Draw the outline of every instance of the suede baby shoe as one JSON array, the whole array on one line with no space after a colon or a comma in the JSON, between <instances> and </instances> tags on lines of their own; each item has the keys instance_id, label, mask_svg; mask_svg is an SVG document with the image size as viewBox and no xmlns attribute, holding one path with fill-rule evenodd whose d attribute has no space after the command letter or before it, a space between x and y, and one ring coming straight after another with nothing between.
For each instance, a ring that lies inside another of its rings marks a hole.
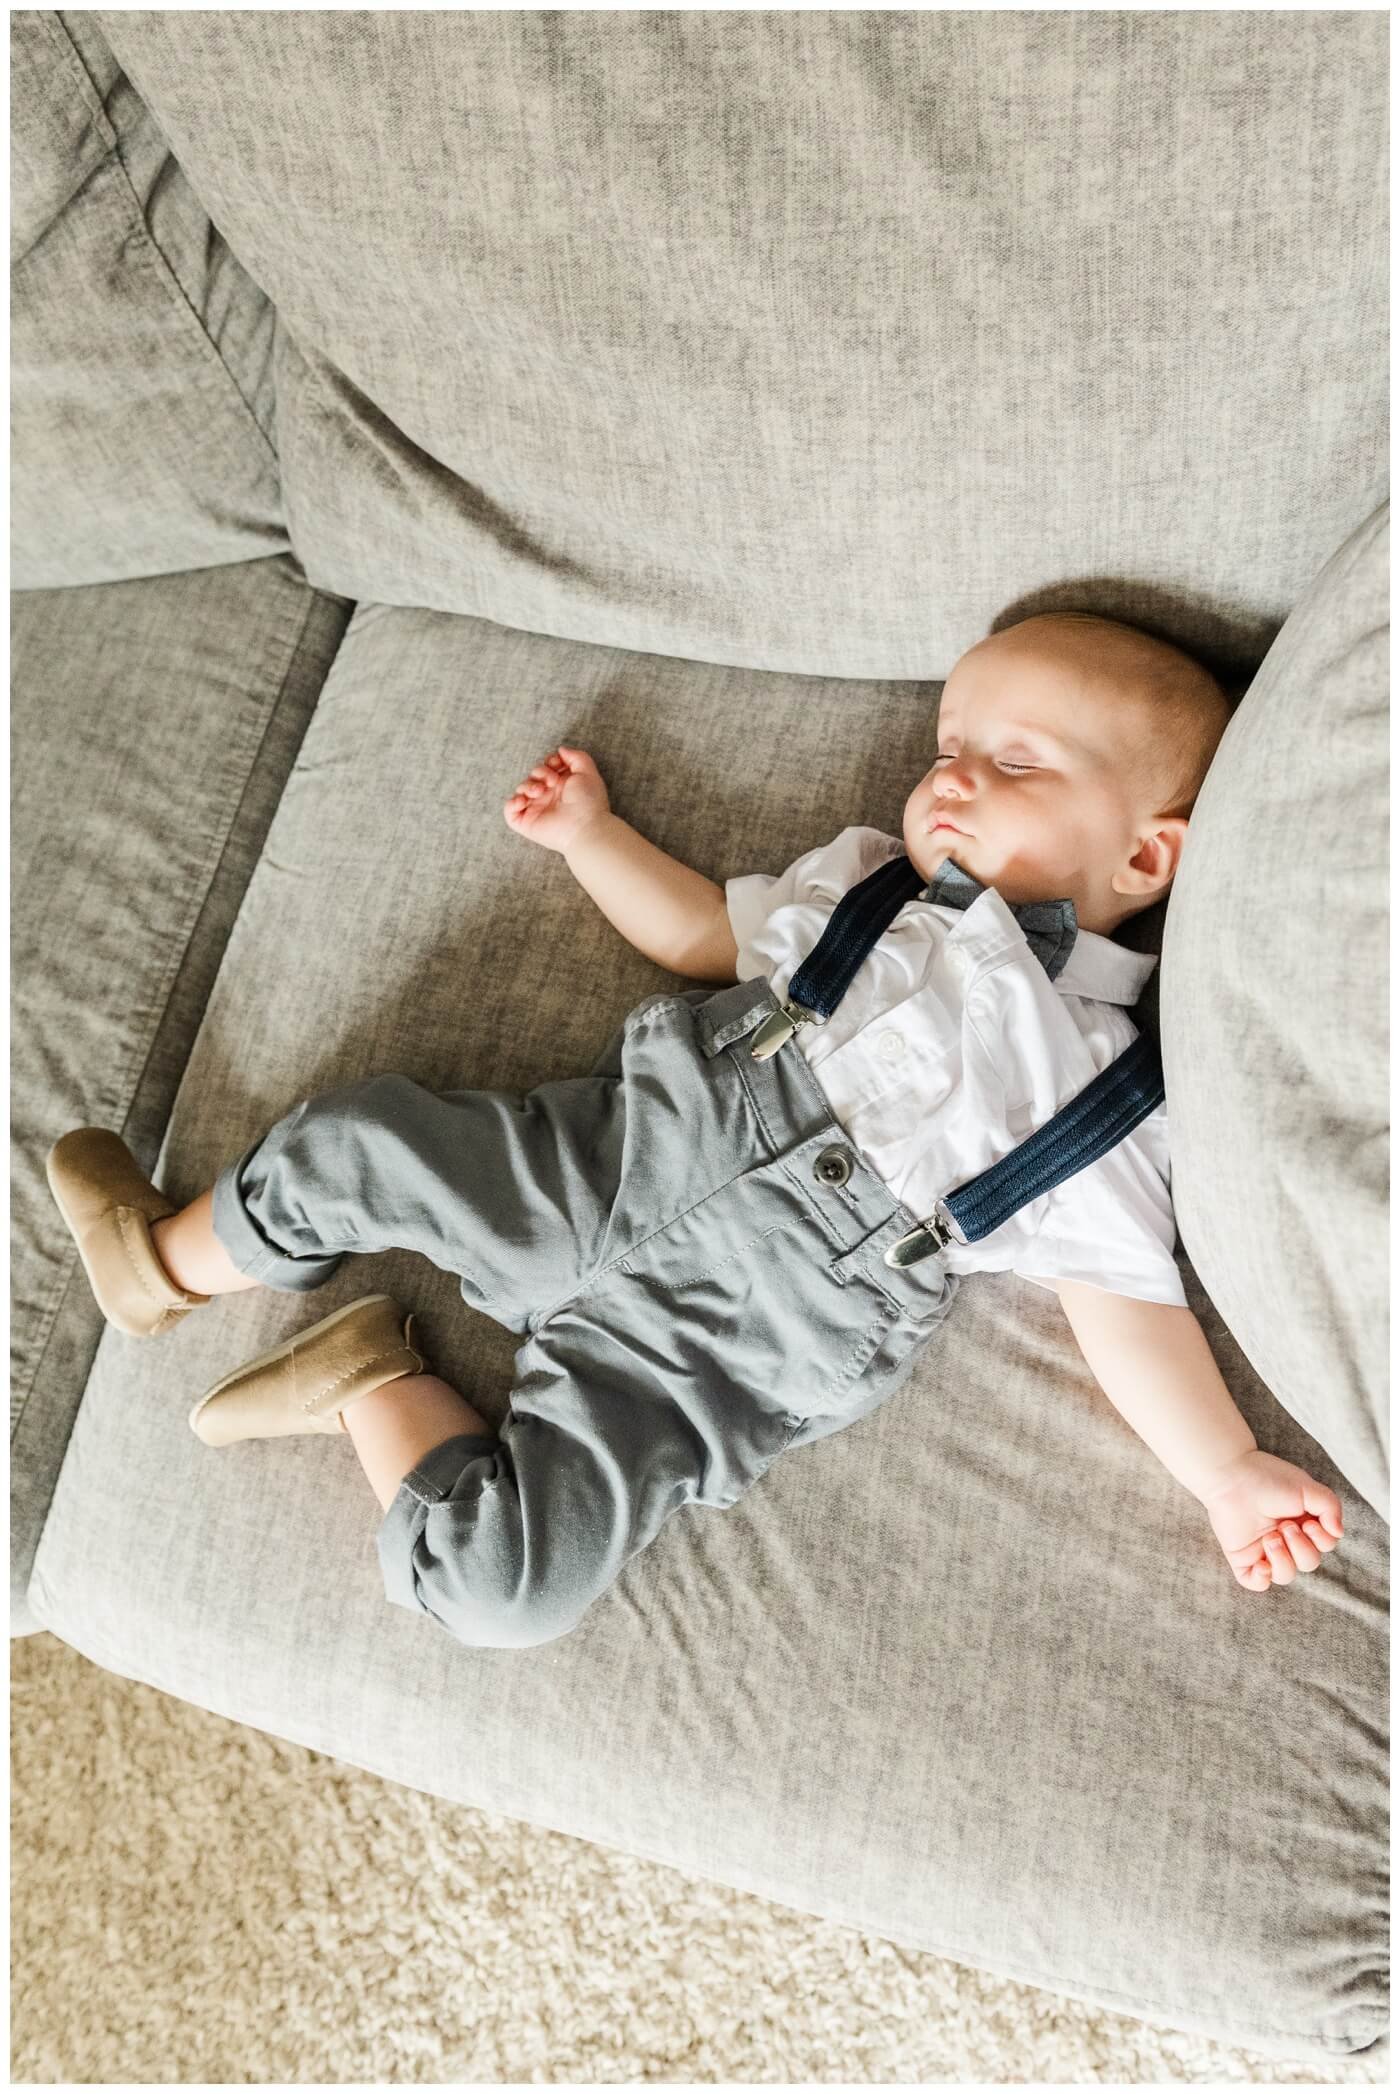
<instances>
[{"instance_id":1,"label":"suede baby shoe","mask_svg":"<svg viewBox=\"0 0 1400 2094\"><path fill-rule=\"evenodd\" d=\"M205 1393L189 1414L190 1427L207 1446L225 1446L244 1439L314 1432L344 1432L339 1412L352 1402L395 1378L426 1371L426 1361L413 1344L413 1321L389 1295L373 1294L358 1299L244 1364Z\"/></svg>"},{"instance_id":2,"label":"suede baby shoe","mask_svg":"<svg viewBox=\"0 0 1400 2094\"><path fill-rule=\"evenodd\" d=\"M107 1320L127 1335L144 1337L161 1334L210 1297L178 1287L165 1272L152 1242L150 1225L180 1210L146 1178L125 1142L111 1130L83 1126L62 1136L46 1158L46 1176L59 1212L77 1244L92 1291Z\"/></svg>"}]
</instances>

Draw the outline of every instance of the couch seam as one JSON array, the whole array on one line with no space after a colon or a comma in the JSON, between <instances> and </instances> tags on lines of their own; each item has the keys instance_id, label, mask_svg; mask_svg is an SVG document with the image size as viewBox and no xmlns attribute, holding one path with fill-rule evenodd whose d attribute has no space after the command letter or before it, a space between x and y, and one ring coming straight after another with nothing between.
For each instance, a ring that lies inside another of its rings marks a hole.
<instances>
[{"instance_id":1,"label":"couch seam","mask_svg":"<svg viewBox=\"0 0 1400 2094\"><path fill-rule=\"evenodd\" d=\"M129 1122L130 1107L148 1070L158 1035L161 1020L169 1003L171 990L186 957L208 903L209 894L227 858L233 836L251 788L259 757L278 714L294 671L308 650L307 633L320 601L328 601L306 584L307 601L288 653L286 666L270 701L261 732L251 750L242 788L232 813L225 827L216 858L206 861L207 868L199 900L173 966L168 967L154 1000L157 1011L154 1028L139 1069L128 1068L119 1080L113 1106L120 1106L120 1089L129 1082L131 1095L122 1119L123 1133ZM52 1329L77 1263L77 1247L73 1244L69 1265L69 1278L59 1289L37 1359L36 1369L11 1429L11 1445L22 1421L51 1337ZM285 559L285 554L270 557ZM230 925L230 939L234 926Z\"/></svg>"},{"instance_id":2,"label":"couch seam","mask_svg":"<svg viewBox=\"0 0 1400 2094\"><path fill-rule=\"evenodd\" d=\"M86 192L107 166L110 158L110 153L84 170L44 224L20 253L12 257L10 266L12 287L15 278L29 258L43 246L61 219Z\"/></svg>"},{"instance_id":3,"label":"couch seam","mask_svg":"<svg viewBox=\"0 0 1400 2094\"><path fill-rule=\"evenodd\" d=\"M37 17L63 60L68 66L95 127L110 153L116 146L116 133L101 96L66 25L65 11L55 10L51 12L39 11Z\"/></svg>"},{"instance_id":4,"label":"couch seam","mask_svg":"<svg viewBox=\"0 0 1400 2094\"><path fill-rule=\"evenodd\" d=\"M288 655L286 666L268 709L262 731L251 754L243 786L231 818L225 828L217 856L210 859L199 902L177 954L174 966L165 972L155 1024L139 1069L135 1074L122 1123L123 1131L129 1123L130 1111L150 1063L164 1010L168 1007L171 990L196 935L211 890L228 855L231 840L247 798L260 754L284 699L296 667L309 650L308 631L321 603L330 600L306 584L308 599ZM71 1245L66 1276L56 1290L35 1356L33 1369L10 1427L10 1444L12 1448L28 1413L35 1389L39 1386L55 1327L81 1265L76 1243ZM44 1518L35 1537L25 1581L26 1598L33 1569L65 1463L74 1426L86 1395L87 1387L106 1326L105 1318L96 1331L96 1340L88 1357L78 1401L74 1408L63 1450L56 1466ZM243 907L241 900L223 950L225 954ZM162 1145L171 1120L168 1112L161 1136ZM327 678L336 658L333 654L326 673ZM202 1011L196 1029L196 1038L204 1017ZM221 953L215 981L224 961Z\"/></svg>"},{"instance_id":5,"label":"couch seam","mask_svg":"<svg viewBox=\"0 0 1400 2094\"><path fill-rule=\"evenodd\" d=\"M148 247L168 291L193 322L209 363L219 371L247 418L268 461L280 472L277 450L260 423L258 416L161 246L157 243L124 159L119 136L111 122L60 11L55 11L55 22L81 76L90 110L96 105L102 134L111 141L105 165L113 161L120 173L138 233ZM250 285L270 308L272 303L213 220L175 154L150 107L112 51L122 75L165 144L168 156L193 193L210 227L224 243ZM94 167L88 179L101 170Z\"/></svg>"},{"instance_id":6,"label":"couch seam","mask_svg":"<svg viewBox=\"0 0 1400 2094\"><path fill-rule=\"evenodd\" d=\"M113 1101L112 1110L121 1108L122 1091L129 1088L128 1101L121 1115L123 1132L129 1121L130 1107L149 1062L160 1020L168 1004L173 983L188 951L211 886L224 859L238 810L240 810L268 728L279 704L287 680L284 675L269 706L263 730L250 750L244 784L235 810L217 846L217 857L212 848L206 857L199 901L189 919L184 938L180 940L173 966L167 963L153 994L154 1026L138 1071L134 1059L116 1077L109 1093ZM70 1242L66 1274L55 1291L34 1361L34 1368L10 1426L10 1443L13 1447L38 1381L59 1313L78 1268L78 1248ZM88 1364L89 1375L95 1355L95 1347ZM288 662L295 658L295 642ZM99 1327L98 1343L103 1332Z\"/></svg>"},{"instance_id":7,"label":"couch seam","mask_svg":"<svg viewBox=\"0 0 1400 2094\"><path fill-rule=\"evenodd\" d=\"M169 977L156 1026L140 1069L136 1074L132 1095L133 1102L143 1082L156 1046L160 1020L169 1004L170 992L197 933L200 920L208 906L209 896L228 858L234 836L237 831L240 817L248 800L258 768L258 762L285 700L289 686L300 663L310 652L308 633L312 620L317 615L320 604L334 601L306 584L308 600L295 637L290 648L285 669L270 703L264 722L244 778L244 783L230 819L226 825L217 858L212 865L204 885L201 901L181 950L179 962ZM235 914L224 949L225 954L243 911L246 891ZM322 680L322 691L330 674L344 638L343 633ZM208 1007L207 1000L195 1027L195 1038L201 1028ZM210 988L211 996L223 963L223 953ZM313 707L302 736L303 741L310 727L316 707ZM249 885L257 869L256 862L249 877ZM320 692L315 703L319 706ZM166 1127L168 1131L169 1119L167 1115ZM280 559L285 555L275 555Z\"/></svg>"},{"instance_id":8,"label":"couch seam","mask_svg":"<svg viewBox=\"0 0 1400 2094\"><path fill-rule=\"evenodd\" d=\"M102 155L83 170L23 251L11 258L11 278L44 241L63 215L90 184L115 149L115 133L93 83L62 20L61 11L36 11L33 18L53 49L56 63L68 73L87 112L90 126L104 147Z\"/></svg>"}]
</instances>

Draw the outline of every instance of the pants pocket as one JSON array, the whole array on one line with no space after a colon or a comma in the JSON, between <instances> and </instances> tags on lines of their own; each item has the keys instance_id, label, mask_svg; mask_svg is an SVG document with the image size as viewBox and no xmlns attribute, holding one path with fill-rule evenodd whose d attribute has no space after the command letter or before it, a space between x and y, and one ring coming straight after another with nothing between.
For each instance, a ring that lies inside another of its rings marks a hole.
<instances>
[{"instance_id":1,"label":"pants pocket","mask_svg":"<svg viewBox=\"0 0 1400 2094\"><path fill-rule=\"evenodd\" d=\"M814 1409L827 1409L860 1374L901 1312L897 1301L858 1267L833 1270L841 1251L799 1179L778 1157L738 1176L697 1203L627 1255L590 1299L592 1316L614 1318L688 1384L704 1391L721 1424L750 1407L777 1419L803 1419Z\"/></svg>"}]
</instances>

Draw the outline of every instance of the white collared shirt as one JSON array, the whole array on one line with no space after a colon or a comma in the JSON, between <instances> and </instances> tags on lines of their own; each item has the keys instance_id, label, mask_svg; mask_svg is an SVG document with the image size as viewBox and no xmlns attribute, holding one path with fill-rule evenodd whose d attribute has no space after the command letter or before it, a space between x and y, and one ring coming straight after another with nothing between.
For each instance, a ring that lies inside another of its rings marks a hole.
<instances>
[{"instance_id":1,"label":"white collared shirt","mask_svg":"<svg viewBox=\"0 0 1400 2094\"><path fill-rule=\"evenodd\" d=\"M1055 1114L1129 1046L1139 1031L1127 1014L1158 961L1080 928L1068 961L1053 983L1000 894L988 887L966 910L918 900L905 904L871 951L828 1021L800 1026L795 1036L836 1117L875 1172L919 1220L932 1215L935 1201L986 1170ZM1176 1263L1165 1104L1160 1106L1103 1157L1026 1205L977 1244L948 1244L943 1261L954 1274L1010 1269L1039 1286L1074 1278L1125 1295L1172 1305L1187 1305ZM783 998L792 974L813 951L839 899L880 864L906 850L902 839L854 825L775 876L758 873L728 879L725 892L741 981L762 975Z\"/></svg>"}]
</instances>

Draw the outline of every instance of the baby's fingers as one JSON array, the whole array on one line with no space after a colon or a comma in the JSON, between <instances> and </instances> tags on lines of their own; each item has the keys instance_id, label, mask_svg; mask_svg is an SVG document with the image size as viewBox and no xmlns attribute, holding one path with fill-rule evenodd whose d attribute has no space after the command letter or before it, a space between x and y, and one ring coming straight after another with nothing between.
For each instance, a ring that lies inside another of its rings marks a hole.
<instances>
[{"instance_id":1,"label":"baby's fingers","mask_svg":"<svg viewBox=\"0 0 1400 2094\"><path fill-rule=\"evenodd\" d=\"M1271 1583L1271 1574L1260 1543L1257 1539L1242 1546L1225 1549L1224 1553L1238 1582L1250 1590L1263 1590Z\"/></svg>"},{"instance_id":2,"label":"baby's fingers","mask_svg":"<svg viewBox=\"0 0 1400 2094\"><path fill-rule=\"evenodd\" d=\"M567 767L560 764L556 767L556 759L552 758L533 768L521 782L510 799L514 801L524 800L532 802L554 791L568 776Z\"/></svg>"},{"instance_id":3,"label":"baby's fingers","mask_svg":"<svg viewBox=\"0 0 1400 2094\"><path fill-rule=\"evenodd\" d=\"M1308 1572L1315 1570L1321 1560L1320 1553L1296 1522L1286 1521L1281 1523L1281 1532L1290 1554L1299 1571Z\"/></svg>"},{"instance_id":4,"label":"baby's fingers","mask_svg":"<svg viewBox=\"0 0 1400 2094\"><path fill-rule=\"evenodd\" d=\"M1263 1544L1268 1554L1274 1583L1288 1583L1300 1572L1306 1573L1316 1570L1321 1560L1320 1554L1309 1538L1300 1531L1297 1522L1283 1520L1277 1529L1271 1530L1263 1536Z\"/></svg>"}]
</instances>

